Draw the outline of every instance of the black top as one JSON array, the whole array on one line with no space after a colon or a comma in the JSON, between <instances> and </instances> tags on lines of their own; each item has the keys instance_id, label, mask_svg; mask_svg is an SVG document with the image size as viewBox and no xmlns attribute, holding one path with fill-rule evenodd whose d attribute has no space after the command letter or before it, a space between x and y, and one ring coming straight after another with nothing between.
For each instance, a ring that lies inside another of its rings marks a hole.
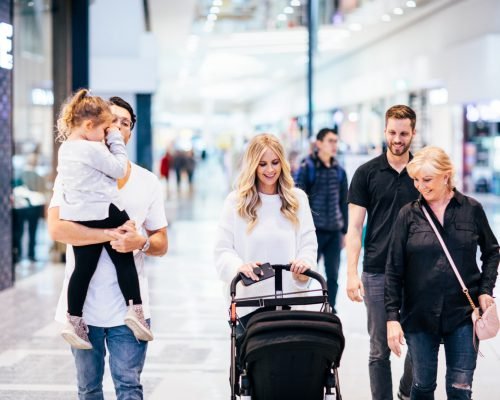
<instances>
[{"instance_id":1,"label":"black top","mask_svg":"<svg viewBox=\"0 0 500 400\"><path fill-rule=\"evenodd\" d=\"M443 239L474 302L478 306L478 296L482 294L492 294L496 279L499 260L499 245L490 227L482 206L475 200L456 191L445 210L443 227L422 198L404 207L399 214L396 223L397 228L393 232L387 263L385 281L385 303L388 320L401 320L404 332L426 332L436 334L447 334L463 323L470 320L472 309L454 273L438 240L421 208L425 205ZM476 263L476 254L478 245L481 251L482 274Z\"/></svg>"},{"instance_id":2,"label":"black top","mask_svg":"<svg viewBox=\"0 0 500 400\"><path fill-rule=\"evenodd\" d=\"M350 185L348 195L348 202L365 208L368 216L364 248L363 271L373 273L384 273L390 236L393 224L401 208L406 204L418 198L418 192L415 188L412 180L407 173L406 168L399 173L391 167L385 153L360 166L356 171Z\"/></svg>"},{"instance_id":3,"label":"black top","mask_svg":"<svg viewBox=\"0 0 500 400\"><path fill-rule=\"evenodd\" d=\"M321 230L328 231L341 231L344 235L347 231L348 222L347 199L347 177L345 171L334 158L331 158L330 166L326 166L318 156L316 154L308 156L302 163L296 177L296 185L305 191L308 196L315 227L317 231ZM310 168L314 168L314 171L309 171Z\"/></svg>"}]
</instances>

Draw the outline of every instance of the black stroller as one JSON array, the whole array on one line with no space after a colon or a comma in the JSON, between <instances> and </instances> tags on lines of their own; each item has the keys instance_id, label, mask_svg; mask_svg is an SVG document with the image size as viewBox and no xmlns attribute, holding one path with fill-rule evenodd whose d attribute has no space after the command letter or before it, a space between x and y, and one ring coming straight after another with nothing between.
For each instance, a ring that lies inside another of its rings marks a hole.
<instances>
[{"instance_id":1,"label":"black stroller","mask_svg":"<svg viewBox=\"0 0 500 400\"><path fill-rule=\"evenodd\" d=\"M320 282L322 295L314 296L282 297L288 295L296 295L302 292L282 293L282 271L290 271L290 265L272 265L275 272L275 294L271 296L244 298L236 298L236 285L241 279L240 274L234 278L230 288L231 300L230 313L231 339L231 368L230 372L231 400L236 400L237 395L242 400L341 400L338 375L337 371L345 344L341 323L338 317L330 312L326 282L321 275L313 271L306 271L306 275ZM276 308L276 310L258 312L248 320L244 334L237 339L237 307L255 307ZM291 305L323 304L320 312L283 310Z\"/></svg>"}]
</instances>

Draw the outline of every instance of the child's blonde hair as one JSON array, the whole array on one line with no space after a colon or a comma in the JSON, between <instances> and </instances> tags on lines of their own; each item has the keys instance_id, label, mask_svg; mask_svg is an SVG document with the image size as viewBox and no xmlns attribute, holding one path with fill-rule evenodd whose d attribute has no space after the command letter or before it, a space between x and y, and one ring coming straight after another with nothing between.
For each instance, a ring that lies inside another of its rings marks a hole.
<instances>
[{"instance_id":1,"label":"child's blonde hair","mask_svg":"<svg viewBox=\"0 0 500 400\"><path fill-rule=\"evenodd\" d=\"M110 108L109 103L100 97L91 95L89 89L80 89L72 96L65 101L61 108L57 122L57 129L58 133L56 139L62 142L67 139L70 134L72 129L82 124L84 120L91 120L96 126L106 122L111 122L113 118Z\"/></svg>"}]
</instances>

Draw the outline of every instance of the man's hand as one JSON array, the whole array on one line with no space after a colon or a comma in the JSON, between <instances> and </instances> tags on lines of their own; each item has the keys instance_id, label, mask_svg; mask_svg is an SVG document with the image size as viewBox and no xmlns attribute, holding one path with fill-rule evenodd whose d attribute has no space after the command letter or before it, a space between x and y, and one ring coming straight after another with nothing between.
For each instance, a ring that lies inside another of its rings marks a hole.
<instances>
[{"instance_id":1,"label":"man's hand","mask_svg":"<svg viewBox=\"0 0 500 400\"><path fill-rule=\"evenodd\" d=\"M348 296L351 301L361 302L363 301L364 293L364 287L362 282L359 278L358 275L348 275L347 282L347 294Z\"/></svg>"},{"instance_id":2,"label":"man's hand","mask_svg":"<svg viewBox=\"0 0 500 400\"><path fill-rule=\"evenodd\" d=\"M136 229L134 221L128 221L120 227L112 230L106 230L105 233L113 238L110 242L111 247L118 252L125 253L140 249L143 247L146 241L146 238L138 233Z\"/></svg>"},{"instance_id":3,"label":"man's hand","mask_svg":"<svg viewBox=\"0 0 500 400\"><path fill-rule=\"evenodd\" d=\"M387 321L387 335L388 345L391 350L396 356L401 357L401 345L405 345L404 334L401 326L398 321Z\"/></svg>"}]
</instances>

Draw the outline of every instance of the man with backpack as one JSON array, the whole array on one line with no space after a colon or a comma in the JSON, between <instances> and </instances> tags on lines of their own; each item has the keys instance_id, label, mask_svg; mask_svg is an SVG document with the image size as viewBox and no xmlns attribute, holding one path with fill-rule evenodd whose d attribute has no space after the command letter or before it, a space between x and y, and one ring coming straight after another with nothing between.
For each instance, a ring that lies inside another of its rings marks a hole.
<instances>
[{"instance_id":1,"label":"man with backpack","mask_svg":"<svg viewBox=\"0 0 500 400\"><path fill-rule=\"evenodd\" d=\"M338 288L338 276L340 261L340 252L344 245L344 236L347 232L348 220L347 192L348 186L345 170L339 165L336 159L338 140L337 132L329 128L322 128L316 136L316 150L302 161L296 175L296 186L304 190L308 196L315 226L318 244L318 261L323 256L328 288L329 300L333 312L336 313L335 305Z\"/></svg>"}]
</instances>

